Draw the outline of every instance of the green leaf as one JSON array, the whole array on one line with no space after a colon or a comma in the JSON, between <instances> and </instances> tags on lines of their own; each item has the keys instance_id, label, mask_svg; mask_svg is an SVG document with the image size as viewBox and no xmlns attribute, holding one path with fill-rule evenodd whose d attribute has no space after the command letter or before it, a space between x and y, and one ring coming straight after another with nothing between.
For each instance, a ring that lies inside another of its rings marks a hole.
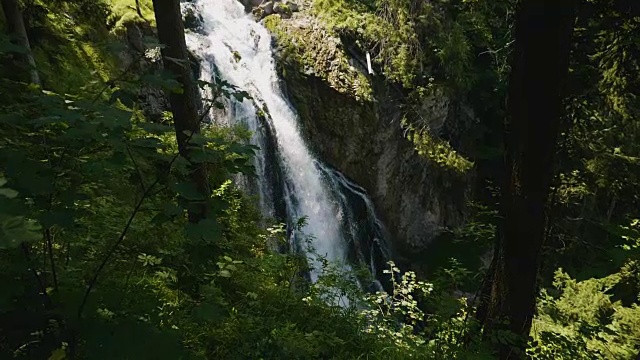
<instances>
[{"instance_id":1,"label":"green leaf","mask_svg":"<svg viewBox=\"0 0 640 360\"><path fill-rule=\"evenodd\" d=\"M178 193L182 197L187 200L196 201L201 200L205 200L206 197L201 193L199 192L194 184L190 182L182 182L172 186L172 189Z\"/></svg>"},{"instance_id":2,"label":"green leaf","mask_svg":"<svg viewBox=\"0 0 640 360\"><path fill-rule=\"evenodd\" d=\"M64 348L59 348L52 351L52 352L48 359L49 360L62 360L66 359L66 352Z\"/></svg>"},{"instance_id":3,"label":"green leaf","mask_svg":"<svg viewBox=\"0 0 640 360\"><path fill-rule=\"evenodd\" d=\"M173 126L157 123L142 123L138 125L146 131L153 134L162 134L170 132L173 132L174 130Z\"/></svg>"},{"instance_id":4,"label":"green leaf","mask_svg":"<svg viewBox=\"0 0 640 360\"><path fill-rule=\"evenodd\" d=\"M171 203L167 204L163 204L163 213L169 217L173 217L184 214L183 213L183 208L175 204Z\"/></svg>"},{"instance_id":5,"label":"green leaf","mask_svg":"<svg viewBox=\"0 0 640 360\"><path fill-rule=\"evenodd\" d=\"M42 214L39 218L40 223L46 228L56 225L63 227L69 227L73 225L75 216L74 212L72 210L64 209L58 211L54 211Z\"/></svg>"},{"instance_id":6,"label":"green leaf","mask_svg":"<svg viewBox=\"0 0 640 360\"><path fill-rule=\"evenodd\" d=\"M191 132L185 131L184 133L188 136L192 135L191 136L188 143L203 146L211 142L211 139L201 134L196 133L196 134L191 135Z\"/></svg>"},{"instance_id":7,"label":"green leaf","mask_svg":"<svg viewBox=\"0 0 640 360\"><path fill-rule=\"evenodd\" d=\"M33 242L39 240L41 237L41 227L36 221L29 220L22 216L9 216L0 214L0 249L5 249L14 248L25 242Z\"/></svg>"},{"instance_id":8,"label":"green leaf","mask_svg":"<svg viewBox=\"0 0 640 360\"><path fill-rule=\"evenodd\" d=\"M122 89L117 89L119 90L114 91L109 100L109 103L112 104L116 102L116 100L120 100L121 103L125 106L132 109L135 103L135 94L133 94L127 91Z\"/></svg>"},{"instance_id":9,"label":"green leaf","mask_svg":"<svg viewBox=\"0 0 640 360\"><path fill-rule=\"evenodd\" d=\"M178 332L165 329L159 329L153 324L137 321L133 317L129 319L116 319L119 321L106 321L95 318L89 321L85 321L81 330L86 343L86 349L93 359L97 360L126 359L187 359L192 358L180 343L180 337Z\"/></svg>"},{"instance_id":10,"label":"green leaf","mask_svg":"<svg viewBox=\"0 0 640 360\"><path fill-rule=\"evenodd\" d=\"M208 241L213 241L219 238L222 233L222 228L215 219L204 219L196 224L188 223L185 228L188 238L197 241L203 240Z\"/></svg>"},{"instance_id":11,"label":"green leaf","mask_svg":"<svg viewBox=\"0 0 640 360\"><path fill-rule=\"evenodd\" d=\"M195 163L214 163L220 160L222 157L220 153L216 151L208 149L201 148L197 148L192 151L190 155L190 160Z\"/></svg>"},{"instance_id":12,"label":"green leaf","mask_svg":"<svg viewBox=\"0 0 640 360\"><path fill-rule=\"evenodd\" d=\"M7 188L3 188L1 189L0 190L0 195L2 195L6 197L11 199L16 197L18 194L18 192L12 189Z\"/></svg>"},{"instance_id":13,"label":"green leaf","mask_svg":"<svg viewBox=\"0 0 640 360\"><path fill-rule=\"evenodd\" d=\"M148 74L142 77L142 81L152 86L160 88L163 90L167 90L177 94L182 94L184 90L179 82L172 78L171 75L167 73L162 73L164 74L158 75Z\"/></svg>"},{"instance_id":14,"label":"green leaf","mask_svg":"<svg viewBox=\"0 0 640 360\"><path fill-rule=\"evenodd\" d=\"M248 92L244 91L238 91L232 93L233 97L239 102L241 102L245 99L251 99L251 98Z\"/></svg>"},{"instance_id":15,"label":"green leaf","mask_svg":"<svg viewBox=\"0 0 640 360\"><path fill-rule=\"evenodd\" d=\"M137 147L146 148L159 149L163 147L163 145L160 139L153 137L148 137L144 138L139 138L132 140L132 142L133 146Z\"/></svg>"}]
</instances>

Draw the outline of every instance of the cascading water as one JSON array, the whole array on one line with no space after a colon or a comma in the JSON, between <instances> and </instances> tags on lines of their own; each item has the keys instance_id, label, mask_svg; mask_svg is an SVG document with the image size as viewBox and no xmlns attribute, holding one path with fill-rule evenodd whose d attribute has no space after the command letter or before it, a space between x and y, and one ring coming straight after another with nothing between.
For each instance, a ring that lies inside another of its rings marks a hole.
<instances>
[{"instance_id":1,"label":"cascading water","mask_svg":"<svg viewBox=\"0 0 640 360\"><path fill-rule=\"evenodd\" d=\"M195 5L203 20L200 31L187 34L187 42L191 51L201 59L201 80L215 82L218 76L250 94L253 100L231 101L226 116L229 123L245 123L254 134L252 142L261 148L256 157L255 164L258 175L257 188L264 214L287 221L291 225L304 216L307 220L303 235L291 229L290 238L294 248L305 253L314 270L309 274L311 280L315 282L320 274L320 263L314 254L307 251L304 245L305 235L309 235L315 252L333 263L348 269L351 263L365 265L376 275L378 264L386 260L388 256L383 227L376 217L373 207L364 190L346 179L343 175L319 162L309 151L299 131L296 114L281 92L275 66L271 45L271 37L265 28L243 12L243 6L236 0L196 0ZM257 115L264 109L265 116ZM379 289L380 284L374 281L375 286Z\"/></svg>"}]
</instances>

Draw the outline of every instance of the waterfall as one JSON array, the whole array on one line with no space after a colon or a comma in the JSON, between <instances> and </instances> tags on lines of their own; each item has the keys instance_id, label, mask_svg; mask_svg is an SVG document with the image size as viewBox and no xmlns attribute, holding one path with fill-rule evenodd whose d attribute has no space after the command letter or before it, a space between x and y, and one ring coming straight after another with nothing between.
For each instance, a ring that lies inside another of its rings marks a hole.
<instances>
[{"instance_id":1,"label":"waterfall","mask_svg":"<svg viewBox=\"0 0 640 360\"><path fill-rule=\"evenodd\" d=\"M243 7L237 0L198 0L193 3L203 19L200 31L187 33L187 43L191 51L201 59L200 79L212 83L220 78L249 93L253 99L240 101L230 100L225 117L230 124L243 123L253 132L252 142L260 148L255 163L258 180L256 185L262 210L266 216L272 216L293 225L298 218L307 217L303 233L291 230L290 241L293 248L304 253L313 269L309 274L310 280L315 282L320 274L320 262L304 245L305 239L309 239L316 253L344 269L351 269L353 264L364 265L375 275L388 256L384 226L376 217L373 205L363 189L347 179L339 172L321 163L308 149L298 127L297 115L281 91L275 67L270 35L264 27L244 12ZM379 288L380 283L360 285ZM263 117L257 113L265 109Z\"/></svg>"}]
</instances>

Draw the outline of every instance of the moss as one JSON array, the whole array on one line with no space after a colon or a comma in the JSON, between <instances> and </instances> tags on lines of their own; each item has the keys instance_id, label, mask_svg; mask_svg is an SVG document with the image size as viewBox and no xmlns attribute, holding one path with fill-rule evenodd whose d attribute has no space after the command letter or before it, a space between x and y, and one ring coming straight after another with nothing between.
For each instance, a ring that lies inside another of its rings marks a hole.
<instances>
[{"instance_id":1,"label":"moss","mask_svg":"<svg viewBox=\"0 0 640 360\"><path fill-rule=\"evenodd\" d=\"M118 63L114 55L109 49L110 45L120 40L110 35L106 23L107 12L99 14L88 14L70 11L64 12L60 11L49 4L45 6L47 12L46 19L41 19L39 26L39 36L32 42L35 59L45 87L58 92L97 92L107 80L119 72Z\"/></svg>"},{"instance_id":2,"label":"moss","mask_svg":"<svg viewBox=\"0 0 640 360\"><path fill-rule=\"evenodd\" d=\"M312 19L304 19L307 21L284 21L277 15L270 15L263 20L265 25L276 37L281 63L281 72L285 77L289 75L286 71L287 67L301 69L304 74L313 75L326 81L330 87L359 101L372 101L372 90L371 85L367 77L349 64L349 58L344 51L337 35Z\"/></svg>"},{"instance_id":3,"label":"moss","mask_svg":"<svg viewBox=\"0 0 640 360\"><path fill-rule=\"evenodd\" d=\"M97 88L101 87L105 81L118 71L117 61L107 49L109 43L116 40L108 32L106 21L109 11L108 7L101 2L86 1L64 1L52 3L48 1L35 0L24 10L24 15L31 46L39 73L44 87L59 93L97 92Z\"/></svg>"},{"instance_id":4,"label":"moss","mask_svg":"<svg viewBox=\"0 0 640 360\"><path fill-rule=\"evenodd\" d=\"M414 145L419 155L425 157L438 166L455 174L466 174L475 164L470 161L453 149L453 148L447 141L433 136L426 130L417 130L405 119L402 120L402 126L406 129L407 137Z\"/></svg>"},{"instance_id":5,"label":"moss","mask_svg":"<svg viewBox=\"0 0 640 360\"><path fill-rule=\"evenodd\" d=\"M281 13L289 17L291 16L293 12L292 12L291 8L288 4L284 3L278 3L278 5L280 8Z\"/></svg>"},{"instance_id":6,"label":"moss","mask_svg":"<svg viewBox=\"0 0 640 360\"><path fill-rule=\"evenodd\" d=\"M113 29L113 31L117 33L125 30L128 23L148 22L155 27L155 17L153 7L152 0L139 0L140 8L143 18L140 17L136 9L136 0L107 0L111 8L111 14L108 20Z\"/></svg>"}]
</instances>

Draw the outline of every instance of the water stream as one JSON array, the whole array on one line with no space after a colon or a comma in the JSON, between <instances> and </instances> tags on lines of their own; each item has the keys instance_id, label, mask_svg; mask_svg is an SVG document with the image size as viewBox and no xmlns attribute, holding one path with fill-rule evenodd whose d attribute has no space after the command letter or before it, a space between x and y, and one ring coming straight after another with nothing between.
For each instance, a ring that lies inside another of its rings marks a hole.
<instances>
[{"instance_id":1,"label":"water stream","mask_svg":"<svg viewBox=\"0 0 640 360\"><path fill-rule=\"evenodd\" d=\"M229 124L243 123L254 133L252 142L261 149L254 160L258 177L254 187L259 196L263 214L288 223L291 247L305 254L313 269L309 275L311 281L316 281L321 272L320 261L304 244L308 238L315 252L338 266L348 270L356 264L367 267L376 276L388 257L384 227L376 216L374 208L364 189L350 181L340 173L324 164L311 153L300 132L296 112L282 93L275 67L270 35L264 27L244 12L243 7L237 0L198 0L193 3L203 20L199 31L187 33L187 43L190 49L201 61L200 79L213 83L220 78L251 94L252 99L240 102L231 99L224 117ZM296 220L306 216L306 225L301 232L295 230ZM379 282L375 281L361 286L379 288Z\"/></svg>"}]
</instances>

